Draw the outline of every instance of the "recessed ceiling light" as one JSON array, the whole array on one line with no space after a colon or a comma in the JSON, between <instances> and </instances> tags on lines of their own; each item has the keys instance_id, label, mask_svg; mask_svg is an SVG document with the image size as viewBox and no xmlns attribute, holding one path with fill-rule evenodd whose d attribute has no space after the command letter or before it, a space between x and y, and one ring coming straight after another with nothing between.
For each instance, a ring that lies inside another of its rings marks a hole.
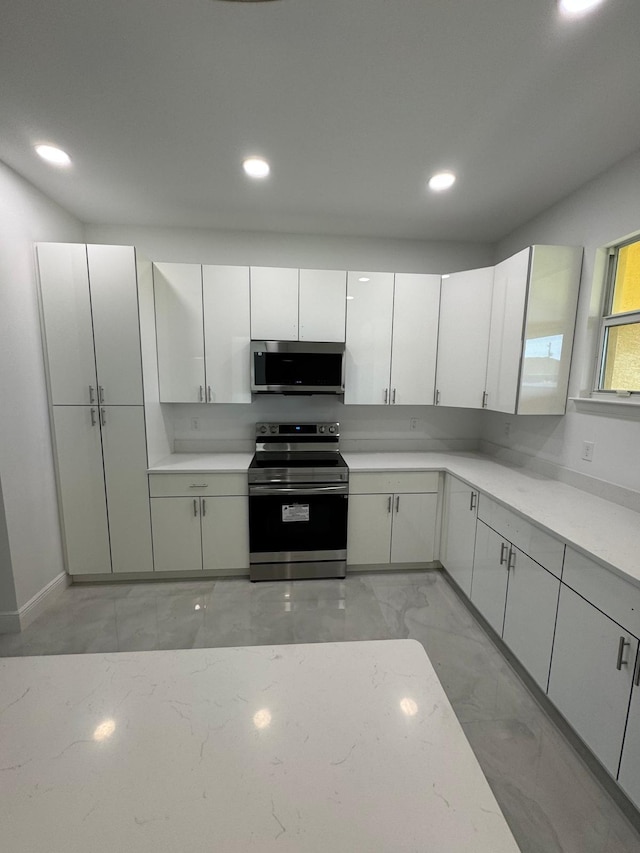
<instances>
[{"instance_id":1,"label":"recessed ceiling light","mask_svg":"<svg viewBox=\"0 0 640 853\"><path fill-rule=\"evenodd\" d=\"M248 157L243 162L243 167L246 174L253 178L263 178L268 176L270 172L270 167L268 162L262 158L258 157Z\"/></svg>"},{"instance_id":2,"label":"recessed ceiling light","mask_svg":"<svg viewBox=\"0 0 640 853\"><path fill-rule=\"evenodd\" d=\"M60 166L70 166L71 160L68 154L59 148L50 145L40 144L35 146L36 153L43 159L52 164Z\"/></svg>"},{"instance_id":3,"label":"recessed ceiling light","mask_svg":"<svg viewBox=\"0 0 640 853\"><path fill-rule=\"evenodd\" d=\"M449 189L455 182L456 177L452 172L444 171L446 172L435 173L430 179L428 183L429 188L435 191L441 191Z\"/></svg>"},{"instance_id":4,"label":"recessed ceiling light","mask_svg":"<svg viewBox=\"0 0 640 853\"><path fill-rule=\"evenodd\" d=\"M368 277L361 277L357 280L360 282L366 282L370 281L370 278Z\"/></svg>"},{"instance_id":5,"label":"recessed ceiling light","mask_svg":"<svg viewBox=\"0 0 640 853\"><path fill-rule=\"evenodd\" d=\"M576 16L590 11L603 2L603 0L559 0L559 6L560 12L567 16Z\"/></svg>"}]
</instances>

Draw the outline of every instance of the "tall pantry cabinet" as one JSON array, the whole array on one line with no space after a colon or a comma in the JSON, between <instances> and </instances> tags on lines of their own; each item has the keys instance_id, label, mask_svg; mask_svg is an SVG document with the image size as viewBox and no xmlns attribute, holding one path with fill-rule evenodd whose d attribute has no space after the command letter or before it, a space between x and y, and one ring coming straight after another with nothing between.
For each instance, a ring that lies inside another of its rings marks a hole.
<instances>
[{"instance_id":1,"label":"tall pantry cabinet","mask_svg":"<svg viewBox=\"0 0 640 853\"><path fill-rule=\"evenodd\" d=\"M36 246L50 409L67 571L72 575L153 571L142 377L135 250L131 247L72 244L40 243Z\"/></svg>"}]
</instances>

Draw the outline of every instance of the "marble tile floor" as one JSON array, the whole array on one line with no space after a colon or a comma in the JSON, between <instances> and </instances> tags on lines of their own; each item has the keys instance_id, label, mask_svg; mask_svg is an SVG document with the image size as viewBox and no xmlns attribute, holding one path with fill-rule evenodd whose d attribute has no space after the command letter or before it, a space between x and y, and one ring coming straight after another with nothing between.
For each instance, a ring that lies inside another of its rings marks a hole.
<instances>
[{"instance_id":1,"label":"marble tile floor","mask_svg":"<svg viewBox=\"0 0 640 853\"><path fill-rule=\"evenodd\" d=\"M414 638L423 644L520 846L523 853L631 853L640 851L640 837L541 708L439 571L354 574L345 579L251 584L245 579L71 586L23 634L0 636L0 656L54 654L401 638Z\"/></svg>"}]
</instances>

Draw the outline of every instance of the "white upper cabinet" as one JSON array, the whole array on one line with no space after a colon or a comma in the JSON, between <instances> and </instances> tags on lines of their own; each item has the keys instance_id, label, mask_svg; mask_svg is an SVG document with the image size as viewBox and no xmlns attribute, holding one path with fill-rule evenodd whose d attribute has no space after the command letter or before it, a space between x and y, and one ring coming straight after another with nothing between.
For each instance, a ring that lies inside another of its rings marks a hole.
<instances>
[{"instance_id":1,"label":"white upper cabinet","mask_svg":"<svg viewBox=\"0 0 640 853\"><path fill-rule=\"evenodd\" d=\"M205 378L202 285L202 267L196 264L161 263L153 265L160 402L205 402Z\"/></svg>"},{"instance_id":2,"label":"white upper cabinet","mask_svg":"<svg viewBox=\"0 0 640 853\"><path fill-rule=\"evenodd\" d=\"M401 405L433 404L436 363L440 293L440 276L419 274L396 274L394 291L392 352L390 388L390 403Z\"/></svg>"},{"instance_id":3,"label":"white upper cabinet","mask_svg":"<svg viewBox=\"0 0 640 853\"><path fill-rule=\"evenodd\" d=\"M97 402L97 387L86 249L84 244L39 243L37 247L40 287L49 375L51 403L62 405L86 405Z\"/></svg>"},{"instance_id":4,"label":"white upper cabinet","mask_svg":"<svg viewBox=\"0 0 640 853\"><path fill-rule=\"evenodd\" d=\"M486 385L486 405L490 410L515 413L516 407L526 299L530 249L527 249L495 266L494 278Z\"/></svg>"},{"instance_id":5,"label":"white upper cabinet","mask_svg":"<svg viewBox=\"0 0 640 853\"><path fill-rule=\"evenodd\" d=\"M131 405L141 405L143 401L142 386L142 375L135 250L127 246L87 245L87 252L95 347L100 402L104 404Z\"/></svg>"},{"instance_id":6,"label":"white upper cabinet","mask_svg":"<svg viewBox=\"0 0 640 853\"><path fill-rule=\"evenodd\" d=\"M387 404L390 399L390 379L394 278L394 273L349 272L347 278L347 309L345 383L345 404Z\"/></svg>"},{"instance_id":7,"label":"white upper cabinet","mask_svg":"<svg viewBox=\"0 0 640 853\"><path fill-rule=\"evenodd\" d=\"M298 279L299 273L297 269L262 267L251 267L251 338L255 340L283 340L298 341Z\"/></svg>"},{"instance_id":8,"label":"white upper cabinet","mask_svg":"<svg viewBox=\"0 0 640 853\"><path fill-rule=\"evenodd\" d=\"M52 243L39 243L37 251L50 387L51 402L55 405L85 405L101 403L141 405L143 400L135 250L131 247Z\"/></svg>"},{"instance_id":9,"label":"white upper cabinet","mask_svg":"<svg viewBox=\"0 0 640 853\"><path fill-rule=\"evenodd\" d=\"M206 265L202 270L206 367L206 400L212 403L251 403L250 378L250 298L249 267Z\"/></svg>"},{"instance_id":10,"label":"white upper cabinet","mask_svg":"<svg viewBox=\"0 0 640 853\"><path fill-rule=\"evenodd\" d=\"M436 389L436 403L449 407L482 408L485 390L487 358L491 317L491 308L494 267L454 273L443 279L441 290Z\"/></svg>"},{"instance_id":11,"label":"white upper cabinet","mask_svg":"<svg viewBox=\"0 0 640 853\"><path fill-rule=\"evenodd\" d=\"M489 353L487 366L486 407L491 410L519 414L561 414L565 412L582 258L582 248L557 246L533 246L497 265L495 269Z\"/></svg>"},{"instance_id":12,"label":"white upper cabinet","mask_svg":"<svg viewBox=\"0 0 640 853\"><path fill-rule=\"evenodd\" d=\"M346 271L300 269L299 274L299 341L345 342L346 307Z\"/></svg>"},{"instance_id":13,"label":"white upper cabinet","mask_svg":"<svg viewBox=\"0 0 640 853\"><path fill-rule=\"evenodd\" d=\"M251 267L251 338L255 340L277 340L321 342L343 342L345 338L346 271Z\"/></svg>"}]
</instances>

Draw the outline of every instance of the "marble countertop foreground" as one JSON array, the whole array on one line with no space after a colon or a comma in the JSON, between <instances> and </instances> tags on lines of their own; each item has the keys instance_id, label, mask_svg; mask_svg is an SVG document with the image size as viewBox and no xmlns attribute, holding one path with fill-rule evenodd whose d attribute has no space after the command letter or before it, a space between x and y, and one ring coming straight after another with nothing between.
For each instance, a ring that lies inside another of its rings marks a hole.
<instances>
[{"instance_id":1,"label":"marble countertop foreground","mask_svg":"<svg viewBox=\"0 0 640 853\"><path fill-rule=\"evenodd\" d=\"M0 659L0 820L3 848L12 853L140 853L280 851L303 853L423 853L517 853L517 846L422 646L413 640L382 641Z\"/></svg>"},{"instance_id":2,"label":"marble countertop foreground","mask_svg":"<svg viewBox=\"0 0 640 853\"><path fill-rule=\"evenodd\" d=\"M640 587L640 516L637 512L560 482L521 468L511 467L479 453L410 452L343 452L351 473L382 472L391 470L424 471L445 471L457 476L502 504L529 518L536 524L632 583ZM183 454L170 455L160 466L152 468L150 472L199 473L231 471L245 472L252 457L251 453Z\"/></svg>"}]
</instances>

